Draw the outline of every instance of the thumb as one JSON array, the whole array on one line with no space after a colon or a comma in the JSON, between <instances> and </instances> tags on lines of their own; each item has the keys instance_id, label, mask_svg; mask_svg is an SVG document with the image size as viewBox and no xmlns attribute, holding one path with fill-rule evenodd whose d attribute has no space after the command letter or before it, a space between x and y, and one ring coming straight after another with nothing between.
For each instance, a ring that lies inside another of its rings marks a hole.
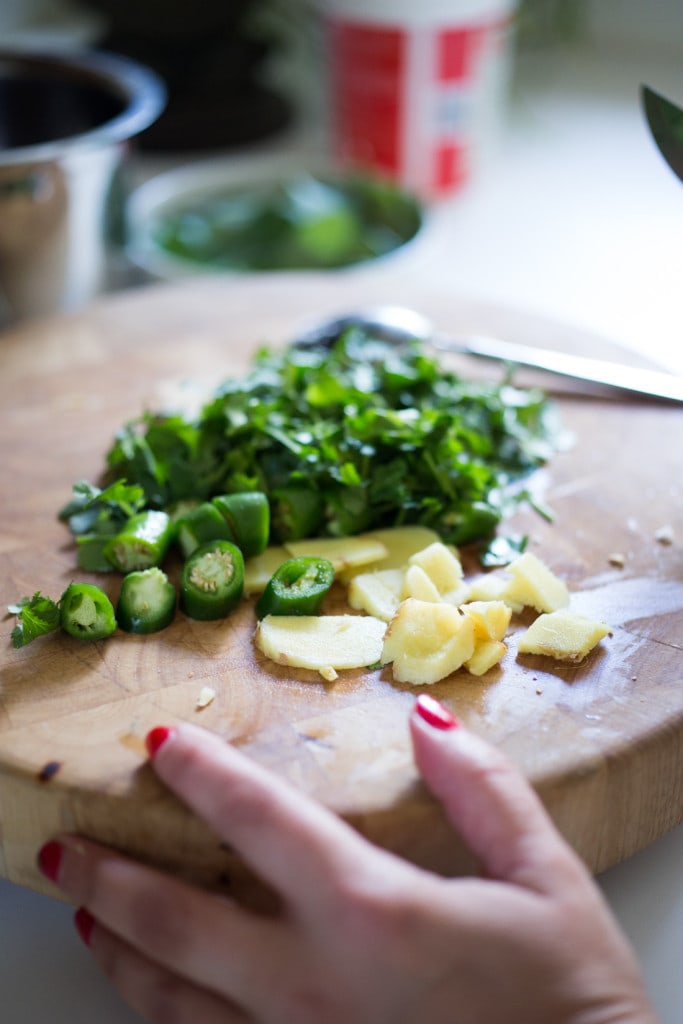
<instances>
[{"instance_id":1,"label":"thumb","mask_svg":"<svg viewBox=\"0 0 683 1024\"><path fill-rule=\"evenodd\" d=\"M409 720L417 768L429 789L442 804L448 819L480 862L488 877L519 884L526 888L547 893L565 885L568 873L574 876L584 870L574 854L556 830L537 795L519 771L503 753L462 726L443 705L428 695L420 695Z\"/></svg>"}]
</instances>

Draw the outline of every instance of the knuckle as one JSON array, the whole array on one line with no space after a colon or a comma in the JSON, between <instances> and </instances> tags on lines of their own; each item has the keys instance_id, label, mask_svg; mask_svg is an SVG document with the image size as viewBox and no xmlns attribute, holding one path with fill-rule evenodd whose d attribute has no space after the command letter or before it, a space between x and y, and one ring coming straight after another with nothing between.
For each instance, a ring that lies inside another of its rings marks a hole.
<instances>
[{"instance_id":1,"label":"knuckle","mask_svg":"<svg viewBox=\"0 0 683 1024\"><path fill-rule=\"evenodd\" d=\"M336 906L335 910L340 927L353 942L355 936L376 946L386 948L388 941L393 941L396 936L408 933L415 921L415 909L412 901L402 886L378 874L353 878L345 877L339 881L336 896Z\"/></svg>"},{"instance_id":2,"label":"knuckle","mask_svg":"<svg viewBox=\"0 0 683 1024\"><path fill-rule=\"evenodd\" d=\"M177 963L181 960L188 941L188 909L180 892L175 892L170 900L168 892L150 886L140 888L133 894L129 902L128 911L131 937L137 947L146 950L157 959L163 962Z\"/></svg>"},{"instance_id":3,"label":"knuckle","mask_svg":"<svg viewBox=\"0 0 683 1024\"><path fill-rule=\"evenodd\" d=\"M136 865L120 859L112 860L104 858L96 865L89 878L86 906L99 918L128 937L137 948L145 950L162 961L178 960L187 944L187 902L183 888L167 879L160 883Z\"/></svg>"}]
</instances>

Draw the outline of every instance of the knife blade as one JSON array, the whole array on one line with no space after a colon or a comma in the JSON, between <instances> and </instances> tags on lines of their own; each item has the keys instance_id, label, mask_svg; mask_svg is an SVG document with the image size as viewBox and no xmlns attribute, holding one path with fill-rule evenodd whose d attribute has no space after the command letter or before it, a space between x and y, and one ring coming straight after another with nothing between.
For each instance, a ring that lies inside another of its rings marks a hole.
<instances>
[{"instance_id":1,"label":"knife blade","mask_svg":"<svg viewBox=\"0 0 683 1024\"><path fill-rule=\"evenodd\" d=\"M558 376L603 386L615 391L678 403L683 402L683 377L668 372L632 366L621 363L552 350L545 350L491 337L469 336L461 339L435 334L430 340L432 346L441 351L459 352L469 355L542 370Z\"/></svg>"},{"instance_id":2,"label":"knife blade","mask_svg":"<svg viewBox=\"0 0 683 1024\"><path fill-rule=\"evenodd\" d=\"M683 180L683 110L671 101L647 86L641 85L641 100L648 125L657 147L667 163L680 180Z\"/></svg>"}]
</instances>

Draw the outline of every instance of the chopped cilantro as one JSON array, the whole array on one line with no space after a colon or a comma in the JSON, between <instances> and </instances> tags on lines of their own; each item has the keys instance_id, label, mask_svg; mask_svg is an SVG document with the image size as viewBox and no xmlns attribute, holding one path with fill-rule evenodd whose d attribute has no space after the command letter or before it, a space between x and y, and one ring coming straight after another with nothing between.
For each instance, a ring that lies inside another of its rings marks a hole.
<instances>
[{"instance_id":1,"label":"chopped cilantro","mask_svg":"<svg viewBox=\"0 0 683 1024\"><path fill-rule=\"evenodd\" d=\"M111 563L104 557L104 547L108 540L117 533L134 514L144 508L146 501L145 492L139 484L128 485L124 479L119 479L103 489L82 480L73 485L73 498L60 510L59 517L68 523L70 529L77 539L79 567L86 571L112 571Z\"/></svg>"},{"instance_id":2,"label":"chopped cilantro","mask_svg":"<svg viewBox=\"0 0 683 1024\"><path fill-rule=\"evenodd\" d=\"M263 490L270 499L279 540L287 540L288 509L278 507L279 495L297 489L299 501L317 511L309 535L345 535L380 526L420 523L436 530L446 542L461 544L491 537L510 504L510 486L550 457L556 442L552 410L540 389L516 389L508 379L501 383L470 382L442 369L417 340L400 349L353 327L329 349L261 350L244 378L226 381L192 421L180 417L146 414L121 428L107 456L111 477L142 488L147 506L161 508L183 499L205 499L221 492ZM529 497L520 491L517 503Z\"/></svg>"},{"instance_id":3,"label":"chopped cilantro","mask_svg":"<svg viewBox=\"0 0 683 1024\"><path fill-rule=\"evenodd\" d=\"M48 597L43 596L38 590L32 597L25 597L15 604L8 606L9 614L17 616L17 624L11 634L12 645L16 648L22 647L39 637L58 629L60 622L60 612L58 604Z\"/></svg>"}]
</instances>

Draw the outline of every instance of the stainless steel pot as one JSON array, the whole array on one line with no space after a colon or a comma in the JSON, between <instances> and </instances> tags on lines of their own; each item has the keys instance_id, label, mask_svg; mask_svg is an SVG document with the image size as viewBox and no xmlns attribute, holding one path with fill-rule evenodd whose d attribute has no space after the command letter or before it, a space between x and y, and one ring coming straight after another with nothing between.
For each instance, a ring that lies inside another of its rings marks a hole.
<instances>
[{"instance_id":1,"label":"stainless steel pot","mask_svg":"<svg viewBox=\"0 0 683 1024\"><path fill-rule=\"evenodd\" d=\"M47 54L0 49L0 324L80 306L103 289L107 278L108 260L116 223L122 215L121 172L130 141L157 118L165 103L165 86L153 72L123 57L101 52Z\"/></svg>"}]
</instances>

